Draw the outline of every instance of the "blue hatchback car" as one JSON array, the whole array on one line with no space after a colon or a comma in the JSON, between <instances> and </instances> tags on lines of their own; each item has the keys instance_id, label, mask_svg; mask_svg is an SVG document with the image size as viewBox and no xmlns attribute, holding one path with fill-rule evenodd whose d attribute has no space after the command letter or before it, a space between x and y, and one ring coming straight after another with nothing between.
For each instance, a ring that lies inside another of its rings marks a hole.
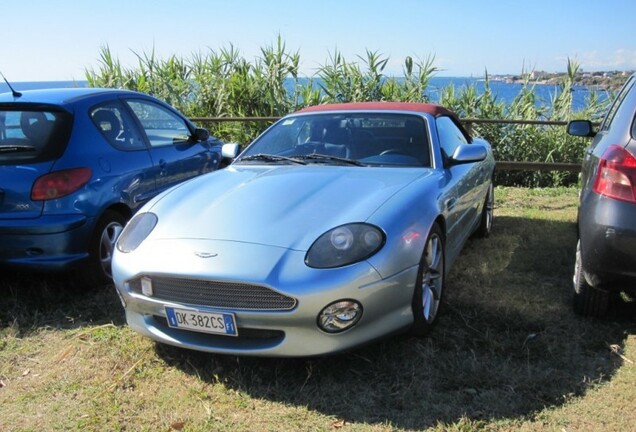
<instances>
[{"instance_id":1,"label":"blue hatchback car","mask_svg":"<svg viewBox=\"0 0 636 432\"><path fill-rule=\"evenodd\" d=\"M219 168L221 157L221 142L211 137L205 129L195 127L189 120L169 105L147 95L124 90L77 88L0 93L0 264L7 268L22 268L48 271L78 269L86 281L94 284L109 282L111 275L111 258L114 244L125 223L141 205L157 194L182 181Z\"/></svg>"}]
</instances>

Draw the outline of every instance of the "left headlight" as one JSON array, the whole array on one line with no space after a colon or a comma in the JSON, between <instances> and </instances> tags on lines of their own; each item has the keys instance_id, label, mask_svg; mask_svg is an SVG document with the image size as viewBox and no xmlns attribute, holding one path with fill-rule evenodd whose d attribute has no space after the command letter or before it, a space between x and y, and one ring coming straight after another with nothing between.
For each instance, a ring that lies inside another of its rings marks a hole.
<instances>
[{"instance_id":1,"label":"left headlight","mask_svg":"<svg viewBox=\"0 0 636 432\"><path fill-rule=\"evenodd\" d=\"M123 253L128 253L134 251L147 237L152 231L156 225L158 220L157 216L153 213L141 213L134 216L127 225L119 237L116 246L119 251Z\"/></svg>"},{"instance_id":2,"label":"left headlight","mask_svg":"<svg viewBox=\"0 0 636 432\"><path fill-rule=\"evenodd\" d=\"M367 259L381 249L385 242L385 235L379 228L369 224L363 223L354 223L337 227L321 235L312 245L307 253L305 261L309 267L318 268L335 268L355 263Z\"/></svg>"}]
</instances>

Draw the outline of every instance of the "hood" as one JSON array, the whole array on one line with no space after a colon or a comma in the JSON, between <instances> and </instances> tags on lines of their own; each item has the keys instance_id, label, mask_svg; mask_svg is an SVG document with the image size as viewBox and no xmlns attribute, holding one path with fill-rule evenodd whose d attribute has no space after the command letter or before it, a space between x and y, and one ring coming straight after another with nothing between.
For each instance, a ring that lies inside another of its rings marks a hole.
<instances>
[{"instance_id":1,"label":"hood","mask_svg":"<svg viewBox=\"0 0 636 432\"><path fill-rule=\"evenodd\" d=\"M186 238L245 242L298 250L307 250L316 239L326 231L342 224L365 221L390 198L416 179L431 174L432 170L419 168L402 168L276 165L272 166L234 166L199 177L173 189L144 210L158 214L159 222L150 237L154 239L165 239Z\"/></svg>"}]
</instances>

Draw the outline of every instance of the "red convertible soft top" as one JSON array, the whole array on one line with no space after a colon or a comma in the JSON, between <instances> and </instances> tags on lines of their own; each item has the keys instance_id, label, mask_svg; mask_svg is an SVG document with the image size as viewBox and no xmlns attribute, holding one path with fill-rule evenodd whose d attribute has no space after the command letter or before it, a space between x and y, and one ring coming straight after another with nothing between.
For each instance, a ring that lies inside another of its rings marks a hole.
<instances>
[{"instance_id":1,"label":"red convertible soft top","mask_svg":"<svg viewBox=\"0 0 636 432\"><path fill-rule=\"evenodd\" d=\"M298 112L311 112L343 110L384 110L407 111L426 113L436 117L441 116L449 116L458 118L453 112L441 106L435 104L423 103L395 102L359 102L357 103L342 103L318 105L304 108Z\"/></svg>"}]
</instances>

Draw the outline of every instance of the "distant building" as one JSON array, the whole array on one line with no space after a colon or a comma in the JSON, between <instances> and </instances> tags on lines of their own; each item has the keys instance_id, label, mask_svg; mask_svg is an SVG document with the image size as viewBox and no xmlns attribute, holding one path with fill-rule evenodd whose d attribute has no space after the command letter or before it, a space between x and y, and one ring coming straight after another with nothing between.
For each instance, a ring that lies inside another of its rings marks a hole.
<instances>
[{"instance_id":1,"label":"distant building","mask_svg":"<svg viewBox=\"0 0 636 432\"><path fill-rule=\"evenodd\" d=\"M529 79L534 81L543 80L547 79L549 76L548 72L542 71L532 71L529 75Z\"/></svg>"}]
</instances>

